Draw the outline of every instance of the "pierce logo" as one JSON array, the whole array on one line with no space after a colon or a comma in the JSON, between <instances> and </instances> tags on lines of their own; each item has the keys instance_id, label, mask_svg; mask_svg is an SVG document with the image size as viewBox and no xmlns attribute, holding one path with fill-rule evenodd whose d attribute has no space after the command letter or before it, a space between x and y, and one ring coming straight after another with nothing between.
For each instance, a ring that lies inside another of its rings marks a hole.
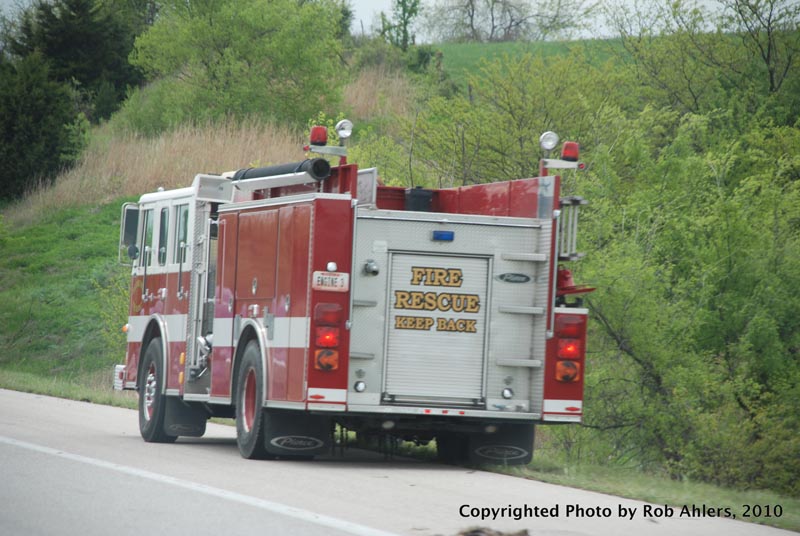
<instances>
[{"instance_id":1,"label":"pierce logo","mask_svg":"<svg viewBox=\"0 0 800 536\"><path fill-rule=\"evenodd\" d=\"M273 446L288 450L296 450L300 451L317 449L325 445L322 441L314 437L302 436L281 436L273 439L270 442Z\"/></svg>"},{"instance_id":2,"label":"pierce logo","mask_svg":"<svg viewBox=\"0 0 800 536\"><path fill-rule=\"evenodd\" d=\"M485 458L497 460L509 460L523 458L528 455L528 451L514 446L504 445L486 445L475 450L476 454Z\"/></svg>"},{"instance_id":3,"label":"pierce logo","mask_svg":"<svg viewBox=\"0 0 800 536\"><path fill-rule=\"evenodd\" d=\"M175 433L178 435L189 435L200 431L200 427L183 424L172 424L168 426L170 431Z\"/></svg>"},{"instance_id":4,"label":"pierce logo","mask_svg":"<svg viewBox=\"0 0 800 536\"><path fill-rule=\"evenodd\" d=\"M496 276L496 279L503 282L512 283L526 283L530 281L531 277L525 274L517 273L504 273Z\"/></svg>"}]
</instances>

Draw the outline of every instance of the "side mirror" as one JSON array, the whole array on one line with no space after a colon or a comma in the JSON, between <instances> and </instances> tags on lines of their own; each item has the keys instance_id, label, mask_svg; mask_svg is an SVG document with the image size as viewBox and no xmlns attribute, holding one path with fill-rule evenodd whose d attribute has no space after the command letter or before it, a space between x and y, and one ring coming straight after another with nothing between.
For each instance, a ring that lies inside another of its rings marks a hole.
<instances>
[{"instance_id":1,"label":"side mirror","mask_svg":"<svg viewBox=\"0 0 800 536\"><path fill-rule=\"evenodd\" d=\"M139 248L135 245L131 244L133 245L128 246L127 250L127 254L130 259L134 260L138 259L139 255Z\"/></svg>"}]
</instances>

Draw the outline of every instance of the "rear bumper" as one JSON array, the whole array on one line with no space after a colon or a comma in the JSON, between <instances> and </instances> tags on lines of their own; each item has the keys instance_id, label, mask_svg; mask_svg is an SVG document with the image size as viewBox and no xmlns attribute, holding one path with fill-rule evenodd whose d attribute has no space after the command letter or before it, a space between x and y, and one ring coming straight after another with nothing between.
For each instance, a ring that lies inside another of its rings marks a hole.
<instances>
[{"instance_id":1,"label":"rear bumper","mask_svg":"<svg viewBox=\"0 0 800 536\"><path fill-rule=\"evenodd\" d=\"M358 405L348 404L347 408L348 414L365 414L398 415L447 418L475 418L487 420L498 420L539 421L542 417L540 413L504 411L494 411L460 408L425 407L382 405L378 406L370 405Z\"/></svg>"}]
</instances>

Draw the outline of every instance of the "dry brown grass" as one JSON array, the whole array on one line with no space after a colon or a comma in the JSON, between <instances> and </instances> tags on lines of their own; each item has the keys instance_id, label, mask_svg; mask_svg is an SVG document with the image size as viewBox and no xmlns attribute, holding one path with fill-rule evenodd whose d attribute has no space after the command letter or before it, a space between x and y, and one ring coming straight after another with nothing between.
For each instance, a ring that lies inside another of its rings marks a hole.
<instances>
[{"instance_id":1,"label":"dry brown grass","mask_svg":"<svg viewBox=\"0 0 800 536\"><path fill-rule=\"evenodd\" d=\"M404 74L387 70L385 66L367 67L360 71L356 79L349 83L344 89L344 103L347 110L352 114L350 118L356 120L393 115L405 115L409 112L413 99L414 88Z\"/></svg>"},{"instance_id":2,"label":"dry brown grass","mask_svg":"<svg viewBox=\"0 0 800 536\"><path fill-rule=\"evenodd\" d=\"M189 186L197 173L216 173L243 168L295 161L304 159L302 132L254 121L230 122L202 127L184 126L152 139L133 134L114 133L107 125L94 130L90 145L77 166L57 177L53 183L35 188L23 200L7 208L4 213L7 222L21 224L32 222L43 212L73 206L104 203L123 196L137 196L162 186L167 189Z\"/></svg>"},{"instance_id":3,"label":"dry brown grass","mask_svg":"<svg viewBox=\"0 0 800 536\"><path fill-rule=\"evenodd\" d=\"M305 142L302 130L267 124L253 120L241 122L232 121L204 126L184 126L150 139L134 133L121 133L105 125L94 130L90 144L77 165L53 180L41 183L20 201L4 209L4 218L10 224L25 224L36 220L42 213L67 207L105 203L123 196L137 196L161 187L168 189L190 185L195 174L220 172L299 160L305 157L301 147ZM413 100L413 86L403 74L379 66L365 69L346 87L344 104L352 119L359 120L407 114Z\"/></svg>"}]
</instances>

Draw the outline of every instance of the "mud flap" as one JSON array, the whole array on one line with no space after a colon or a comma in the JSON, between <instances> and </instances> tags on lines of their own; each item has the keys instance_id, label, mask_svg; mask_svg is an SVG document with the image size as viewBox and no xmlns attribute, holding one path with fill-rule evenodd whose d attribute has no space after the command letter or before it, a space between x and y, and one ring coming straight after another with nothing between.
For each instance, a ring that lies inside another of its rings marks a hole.
<instances>
[{"instance_id":1,"label":"mud flap","mask_svg":"<svg viewBox=\"0 0 800 536\"><path fill-rule=\"evenodd\" d=\"M179 399L171 396L165 396L165 413L163 427L165 433L170 436L179 436L200 437L204 435L209 414L201 409L193 407Z\"/></svg>"},{"instance_id":2,"label":"mud flap","mask_svg":"<svg viewBox=\"0 0 800 536\"><path fill-rule=\"evenodd\" d=\"M492 464L515 465L528 464L532 458L534 438L534 424L506 424L500 426L495 433L473 434L469 435L469 462L475 464Z\"/></svg>"},{"instance_id":3,"label":"mud flap","mask_svg":"<svg viewBox=\"0 0 800 536\"><path fill-rule=\"evenodd\" d=\"M266 449L269 453L276 456L297 457L309 457L324 454L329 451L331 438L331 422L329 417L304 413L275 410L267 410L268 414L264 424L265 443Z\"/></svg>"}]
</instances>

